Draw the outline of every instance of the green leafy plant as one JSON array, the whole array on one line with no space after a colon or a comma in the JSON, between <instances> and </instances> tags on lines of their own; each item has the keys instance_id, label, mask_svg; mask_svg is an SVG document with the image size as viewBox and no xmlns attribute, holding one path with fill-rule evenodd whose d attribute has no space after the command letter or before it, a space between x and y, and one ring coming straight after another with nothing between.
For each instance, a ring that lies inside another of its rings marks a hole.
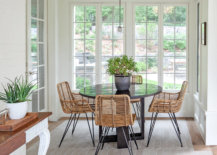
<instances>
[{"instance_id":1,"label":"green leafy plant","mask_svg":"<svg viewBox=\"0 0 217 155\"><path fill-rule=\"evenodd\" d=\"M31 83L33 82L28 82L27 80L22 77L24 76L19 76L21 77L16 77L13 81L9 79L8 78L9 82L5 85L7 86L3 86L3 88L4 92L0 92L0 100L1 100L7 103L18 103L20 102L31 101L28 99L32 92L35 87L35 84Z\"/></svg>"},{"instance_id":2,"label":"green leafy plant","mask_svg":"<svg viewBox=\"0 0 217 155\"><path fill-rule=\"evenodd\" d=\"M132 57L129 57L125 55L121 57L115 57L108 60L108 66L107 73L109 73L111 75L115 75L128 76L132 74L134 72L138 72L137 64L136 63Z\"/></svg>"}]
</instances>

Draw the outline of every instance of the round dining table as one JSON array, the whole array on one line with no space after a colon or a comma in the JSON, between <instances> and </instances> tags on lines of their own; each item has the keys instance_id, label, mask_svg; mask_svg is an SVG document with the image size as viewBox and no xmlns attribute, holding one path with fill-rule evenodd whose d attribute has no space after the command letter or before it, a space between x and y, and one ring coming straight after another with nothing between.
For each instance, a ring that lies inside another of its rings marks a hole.
<instances>
[{"instance_id":1,"label":"round dining table","mask_svg":"<svg viewBox=\"0 0 217 155\"><path fill-rule=\"evenodd\" d=\"M126 91L117 91L115 84L99 84L91 86L86 87L82 89L81 88L79 94L85 97L95 99L97 95L110 95L127 94L132 99L140 99L140 125L140 132L135 133L135 136L137 140L139 140L144 139L145 131L145 126L144 128L145 120L145 98L151 96L158 94L162 91L162 87L161 87L157 85L146 83L142 83L144 84L132 84L130 85L130 89ZM117 148L127 148L127 145L124 139L124 136L122 132L121 128L116 128L116 135L109 135L104 138L105 143L106 142L117 142ZM100 125L99 130L99 137L101 137L102 133L102 128ZM126 132L128 132L128 130L126 127Z\"/></svg>"}]
</instances>

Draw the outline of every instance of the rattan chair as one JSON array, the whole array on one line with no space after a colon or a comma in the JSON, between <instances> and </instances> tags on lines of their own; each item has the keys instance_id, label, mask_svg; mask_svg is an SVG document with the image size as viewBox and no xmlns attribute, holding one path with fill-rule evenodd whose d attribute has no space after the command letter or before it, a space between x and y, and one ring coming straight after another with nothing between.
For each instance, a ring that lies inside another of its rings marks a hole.
<instances>
[{"instance_id":1,"label":"rattan chair","mask_svg":"<svg viewBox=\"0 0 217 155\"><path fill-rule=\"evenodd\" d=\"M175 113L179 111L183 102L185 94L187 89L188 83L187 81L184 81L181 88L180 92L176 93L169 93L163 92L157 95L155 95L149 108L149 112L152 112L152 115L150 127L147 145L148 148L150 142L153 131L157 117L159 113L168 113L174 128L181 145L182 148L183 146L181 138L181 134L178 123L176 117Z\"/></svg>"},{"instance_id":2,"label":"rattan chair","mask_svg":"<svg viewBox=\"0 0 217 155\"><path fill-rule=\"evenodd\" d=\"M132 126L134 123L136 117L134 113L133 115L131 112L130 98L126 95L100 95L96 97L95 108L95 121L96 125L104 127L103 128L102 135L101 135L96 151L95 155L99 154L98 153L100 148L103 148L104 144L104 137L108 135L110 128L122 128L123 136L124 134L125 142L127 143L128 149L130 154L133 154L131 143L131 139L130 132L133 136L133 138L137 148L138 150L138 147L135 136ZM125 132L124 127L128 127L129 133L129 137L130 141L128 145L127 137Z\"/></svg>"},{"instance_id":3,"label":"rattan chair","mask_svg":"<svg viewBox=\"0 0 217 155\"><path fill-rule=\"evenodd\" d=\"M139 126L141 126L140 123L139 118L140 120L140 108L141 110L140 103L140 98L136 99L131 99L132 106L135 112L136 116ZM134 84L142 84L143 83L143 79L141 75L132 75L132 79L131 83Z\"/></svg>"},{"instance_id":4,"label":"rattan chair","mask_svg":"<svg viewBox=\"0 0 217 155\"><path fill-rule=\"evenodd\" d=\"M80 116L80 114L85 114L91 137L93 145L94 146L95 146L94 137L94 122L93 118L94 114L94 109L95 107L88 103L89 102L85 99L83 99L81 95L76 93L71 92L70 86L69 86L68 82L62 82L58 84L57 83L57 88L59 96L62 109L64 113L69 114L70 114L70 117L67 124L61 140L59 146L60 147L66 135L68 130L73 122L72 134L72 136L74 132L78 121ZM91 130L89 122L87 115L87 113L92 113L92 133Z\"/></svg>"}]
</instances>

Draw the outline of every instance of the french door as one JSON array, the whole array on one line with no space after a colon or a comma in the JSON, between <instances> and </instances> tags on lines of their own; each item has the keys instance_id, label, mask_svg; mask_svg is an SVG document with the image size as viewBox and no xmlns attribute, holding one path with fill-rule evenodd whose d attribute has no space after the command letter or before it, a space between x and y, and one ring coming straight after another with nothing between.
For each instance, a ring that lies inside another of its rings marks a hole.
<instances>
[{"instance_id":1,"label":"french door","mask_svg":"<svg viewBox=\"0 0 217 155\"><path fill-rule=\"evenodd\" d=\"M35 112L39 112L48 110L47 109L47 88L46 84L47 76L47 58L47 53L46 24L46 12L47 0L30 0L28 6L28 14L27 12L28 18L28 38L28 51L27 56L28 54L27 61L27 73L29 81L31 81L36 84L34 91L32 95L32 102L30 105L29 110Z\"/></svg>"}]
</instances>

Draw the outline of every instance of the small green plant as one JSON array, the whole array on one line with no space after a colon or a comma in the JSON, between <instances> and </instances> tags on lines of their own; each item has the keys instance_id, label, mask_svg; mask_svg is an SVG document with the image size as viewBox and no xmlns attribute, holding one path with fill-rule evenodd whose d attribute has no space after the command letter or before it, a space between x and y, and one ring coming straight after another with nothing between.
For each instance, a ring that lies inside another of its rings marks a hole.
<instances>
[{"instance_id":1,"label":"small green plant","mask_svg":"<svg viewBox=\"0 0 217 155\"><path fill-rule=\"evenodd\" d=\"M1 100L7 103L17 103L21 102L30 101L29 98L29 97L32 93L33 90L35 86L36 85L31 83L33 82L28 82L27 80L22 77L24 76L19 76L21 77L16 77L13 81L9 79L8 78L9 82L5 85L7 86L3 86L3 88L4 92L0 92L0 100Z\"/></svg>"},{"instance_id":2,"label":"small green plant","mask_svg":"<svg viewBox=\"0 0 217 155\"><path fill-rule=\"evenodd\" d=\"M138 72L137 64L136 63L132 57L129 57L125 55L121 57L115 57L108 60L108 66L107 73L109 73L111 75L115 75L128 76L132 74L134 72Z\"/></svg>"}]
</instances>

